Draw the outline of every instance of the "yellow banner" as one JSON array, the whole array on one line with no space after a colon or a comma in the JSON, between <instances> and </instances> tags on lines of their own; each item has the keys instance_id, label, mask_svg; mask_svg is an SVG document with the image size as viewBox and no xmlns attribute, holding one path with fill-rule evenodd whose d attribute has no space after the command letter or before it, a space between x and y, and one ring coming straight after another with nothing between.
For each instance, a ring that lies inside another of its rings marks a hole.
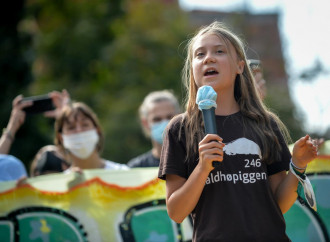
<instances>
[{"instance_id":1,"label":"yellow banner","mask_svg":"<svg viewBox=\"0 0 330 242\"><path fill-rule=\"evenodd\" d=\"M15 182L6 182L0 183L0 242L7 242L19 241L23 242L40 241L47 242L58 241L75 242L79 241L102 242L111 242L122 241L126 242L139 241L155 242L170 241L191 241L192 235L192 224L188 218L180 225L170 220L167 214L165 200L165 182L157 178L158 168L135 168L130 170L120 171L96 170L87 170L82 173L60 174L48 175L27 179L26 183L17 187ZM314 189L318 206L317 214L307 206L302 205L297 201L291 209L284 215L287 226L287 233L293 242L298 241L328 241L330 230L330 192L328 188L330 184L330 176L328 172L330 161L329 157L321 156L310 164L311 169L317 173L309 175Z\"/></svg>"},{"instance_id":2,"label":"yellow banner","mask_svg":"<svg viewBox=\"0 0 330 242\"><path fill-rule=\"evenodd\" d=\"M190 234L186 232L185 239L182 227L171 221L167 216L165 201L165 183L157 178L158 168L139 168L126 171L93 170L85 171L81 174L76 173L47 175L29 179L24 185L16 187L14 182L0 183L0 233L1 241L90 241L94 242L105 241L173 241L189 240Z\"/></svg>"}]
</instances>

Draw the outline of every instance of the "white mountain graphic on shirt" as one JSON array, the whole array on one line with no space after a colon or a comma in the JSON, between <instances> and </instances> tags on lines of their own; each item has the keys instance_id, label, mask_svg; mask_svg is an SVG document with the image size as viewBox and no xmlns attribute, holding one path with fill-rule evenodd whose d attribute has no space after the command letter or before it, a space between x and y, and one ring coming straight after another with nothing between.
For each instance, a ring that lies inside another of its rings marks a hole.
<instances>
[{"instance_id":1,"label":"white mountain graphic on shirt","mask_svg":"<svg viewBox=\"0 0 330 242\"><path fill-rule=\"evenodd\" d=\"M246 138L240 138L226 144L223 149L223 150L226 154L231 156L232 155L243 154L247 155L249 154L253 154L258 155L261 160L261 151L259 145L254 142Z\"/></svg>"}]
</instances>

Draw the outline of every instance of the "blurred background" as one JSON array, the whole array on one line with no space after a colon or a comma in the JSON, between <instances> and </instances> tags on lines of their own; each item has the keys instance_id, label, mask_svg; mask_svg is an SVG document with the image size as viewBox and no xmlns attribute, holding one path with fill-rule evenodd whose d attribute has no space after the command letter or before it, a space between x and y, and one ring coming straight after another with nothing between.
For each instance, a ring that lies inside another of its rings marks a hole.
<instances>
[{"instance_id":1,"label":"blurred background","mask_svg":"<svg viewBox=\"0 0 330 242\"><path fill-rule=\"evenodd\" d=\"M291 7L284 1L263 1L269 4L258 5L258 1L236 1L140 0L74 0L47 1L43 0L18 0L6 2L1 8L0 47L0 83L2 94L0 98L0 127L6 127L10 114L12 100L19 94L26 96L40 95L55 90L67 89L73 100L85 102L98 114L106 136L103 158L123 163L151 148L150 141L144 137L139 123L137 110L145 95L154 90L171 89L182 103L183 93L181 82L181 73L185 52L185 42L197 28L217 20L224 22L247 43L248 58L262 60L267 87L266 104L276 113L288 127L293 141L307 133L315 137L330 138L330 100L327 94L330 90L329 79L330 63L322 57L330 55L326 50L325 37L321 35L330 32L322 20L315 21L298 8L305 4L300 1L291 1ZM25 123L18 132L10 153L23 161L27 167L40 147L54 142L54 120L38 115L28 115ZM313 11L314 5L309 1L305 12L322 17L325 12ZM314 0L319 9L325 9L325 0ZM315 46L324 47L318 53ZM293 42L293 35L299 38Z\"/></svg>"}]
</instances>

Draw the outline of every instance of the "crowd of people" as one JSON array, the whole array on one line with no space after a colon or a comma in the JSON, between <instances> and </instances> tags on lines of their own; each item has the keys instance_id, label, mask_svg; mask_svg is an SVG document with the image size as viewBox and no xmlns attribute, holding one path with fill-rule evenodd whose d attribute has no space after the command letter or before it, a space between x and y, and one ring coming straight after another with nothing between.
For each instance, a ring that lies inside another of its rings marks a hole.
<instances>
[{"instance_id":1,"label":"crowd of people","mask_svg":"<svg viewBox=\"0 0 330 242\"><path fill-rule=\"evenodd\" d=\"M159 178L166 180L166 200L169 216L178 223L182 222L188 215L192 216L194 227L194 241L205 241L218 240L231 241L239 239L255 241L256 236L262 241L288 241L285 231L285 225L282 214L286 212L296 200L298 181L292 171L287 172L290 166L296 174L303 174L307 166L317 155L317 144L307 135L296 142L291 155L286 140L288 132L278 117L264 106L262 101L266 94L265 84L260 67L260 61L247 59L243 45L239 38L219 22L214 23L201 29L188 43L186 60L183 71L187 92L186 110L181 112L179 101L171 91L163 90L152 92L145 97L139 109L139 114L142 130L151 143L151 150L132 159L125 164L120 164L101 157L102 148L105 144L102 128L96 114L85 103L72 101L67 91L49 93L54 105L55 109L44 114L55 119L55 143L40 148L31 164L29 174L22 162L9 154L16 133L25 120L24 108L34 105L32 101L22 102L22 95L17 96L13 101L12 112L7 126L0 139L0 181L17 180L23 177L44 175L52 173L80 172L85 169L126 170L137 167L159 167ZM202 115L196 103L196 95L198 88L205 85L211 86L218 95L215 112L218 130L217 134L204 134ZM220 167L213 167L212 161L221 161ZM234 151L229 151L230 146Z\"/></svg>"},{"instance_id":2,"label":"crowd of people","mask_svg":"<svg viewBox=\"0 0 330 242\"><path fill-rule=\"evenodd\" d=\"M121 164L101 157L101 153L105 142L102 128L96 114L89 106L82 102L72 101L68 92L64 90L61 92L53 91L48 94L54 105L54 109L43 113L47 117L55 119L54 129L55 137L54 144L50 144L40 148L30 165L28 173L22 161L15 157L9 154L11 145L14 141L15 134L24 123L26 115L25 108L33 106L33 101L23 101L23 95L17 96L13 101L11 115L6 129L4 129L0 142L0 166L1 170L0 175L0 181L17 180L23 177L32 177L54 173L68 173L72 171L80 172L84 169L96 169L125 170L136 167L159 167L162 145L163 133L170 120L181 111L179 102L171 90L167 90L153 91L145 97L139 109L139 114L141 127L145 135L151 142L152 147L150 151L133 158L125 164Z\"/></svg>"},{"instance_id":3,"label":"crowd of people","mask_svg":"<svg viewBox=\"0 0 330 242\"><path fill-rule=\"evenodd\" d=\"M69 94L65 89L62 92L54 91L48 94L51 99L54 106L54 110L45 111L44 116L56 119L54 127L55 133L55 144L51 144L40 148L30 165L29 175L22 161L15 157L9 154L11 146L14 141L16 133L24 123L26 115L25 108L33 106L33 101L24 101L22 95L17 96L13 101L11 115L7 126L3 132L0 141L0 171L0 181L18 180L24 178L61 172L66 173L73 171L80 172L84 169L108 169L117 170L130 168L126 165L104 159L100 156L104 143L104 135L99 121L97 116L89 106L82 102L71 101Z\"/></svg>"}]
</instances>

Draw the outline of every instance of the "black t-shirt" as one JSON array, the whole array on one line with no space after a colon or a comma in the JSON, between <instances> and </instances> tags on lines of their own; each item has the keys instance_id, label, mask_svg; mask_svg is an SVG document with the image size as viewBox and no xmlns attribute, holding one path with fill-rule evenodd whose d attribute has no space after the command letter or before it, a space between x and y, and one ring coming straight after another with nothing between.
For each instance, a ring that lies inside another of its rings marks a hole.
<instances>
[{"instance_id":1,"label":"black t-shirt","mask_svg":"<svg viewBox=\"0 0 330 242\"><path fill-rule=\"evenodd\" d=\"M281 134L275 126L275 131L282 146L281 159L276 161L269 165L262 161L261 152L261 143L251 129L244 129L242 121L243 115L239 112L228 116L216 116L217 131L225 144L223 161L220 166L211 171L206 182L204 189L198 202L191 214L194 224L193 241L200 241L277 241L290 241L285 232L285 221L278 205L273 195L268 178L271 175L281 171L288 170L291 155ZM159 172L159 178L166 179L166 174L175 174L187 179L198 163L198 154L191 160L185 162L186 152L184 130L179 141L178 137L181 118L177 118L168 129L164 140Z\"/></svg>"},{"instance_id":2,"label":"black t-shirt","mask_svg":"<svg viewBox=\"0 0 330 242\"><path fill-rule=\"evenodd\" d=\"M151 150L130 160L127 164L128 166L132 168L135 167L158 167L160 162L160 159L153 156Z\"/></svg>"}]
</instances>

